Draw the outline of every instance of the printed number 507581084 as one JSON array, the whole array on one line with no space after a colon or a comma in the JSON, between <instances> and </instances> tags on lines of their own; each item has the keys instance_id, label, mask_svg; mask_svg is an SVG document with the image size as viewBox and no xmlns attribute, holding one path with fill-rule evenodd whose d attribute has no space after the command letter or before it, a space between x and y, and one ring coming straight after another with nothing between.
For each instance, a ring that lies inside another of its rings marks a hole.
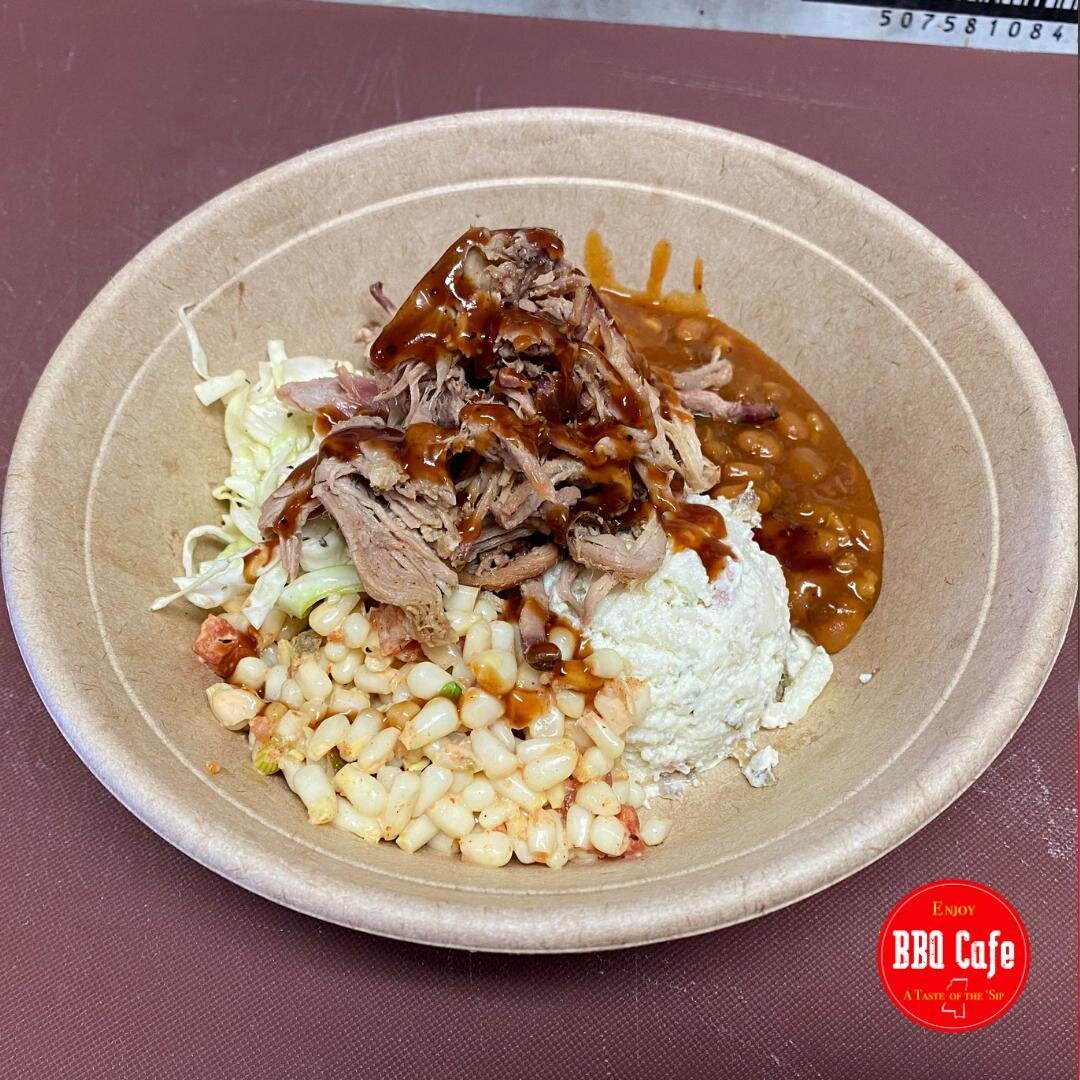
<instances>
[{"instance_id":1,"label":"printed number 507581084","mask_svg":"<svg viewBox=\"0 0 1080 1080\"><path fill-rule=\"evenodd\" d=\"M960 33L967 36L982 34L992 37L1000 35L1015 39L1025 34L1030 40L1039 40L1044 33L1058 41L1063 40L1064 31L1062 25L1057 25L1051 30L1050 26L1036 21L968 17L904 10L882 9L879 13L879 27L909 29L930 33Z\"/></svg>"}]
</instances>

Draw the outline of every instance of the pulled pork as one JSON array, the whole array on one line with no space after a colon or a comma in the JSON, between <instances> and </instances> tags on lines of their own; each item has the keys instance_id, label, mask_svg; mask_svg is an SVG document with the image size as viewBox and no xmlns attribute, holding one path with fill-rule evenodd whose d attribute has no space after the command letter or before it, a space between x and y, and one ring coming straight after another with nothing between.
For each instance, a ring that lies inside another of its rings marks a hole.
<instances>
[{"instance_id":1,"label":"pulled pork","mask_svg":"<svg viewBox=\"0 0 1080 1080\"><path fill-rule=\"evenodd\" d=\"M386 636L397 645L411 637L432 645L454 639L442 604L445 592L459 582L498 591L527 585L565 557L599 574L584 607L589 611L615 583L645 579L657 570L667 550L663 516L675 509L683 492L705 493L719 481L718 469L702 452L693 415L767 419L769 408L724 400L715 390L730 379L730 364L720 359L674 378L655 376L618 328L585 274L565 260L562 241L549 229L473 229L449 248L397 309L377 282L371 293L391 317L369 346L369 371L281 386L280 398L315 416L323 439L317 456L299 465L263 505L259 527L282 543L286 569L296 573L299 529L311 514L324 511L334 517L369 596L402 614L385 622Z\"/></svg>"}]
</instances>

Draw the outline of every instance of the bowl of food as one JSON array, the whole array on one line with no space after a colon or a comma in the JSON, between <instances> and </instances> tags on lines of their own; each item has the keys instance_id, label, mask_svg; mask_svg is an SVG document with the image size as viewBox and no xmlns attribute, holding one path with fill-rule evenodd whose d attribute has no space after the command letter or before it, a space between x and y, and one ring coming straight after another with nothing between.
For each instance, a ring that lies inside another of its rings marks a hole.
<instances>
[{"instance_id":1,"label":"bowl of food","mask_svg":"<svg viewBox=\"0 0 1080 1080\"><path fill-rule=\"evenodd\" d=\"M220 196L163 234L108 284L57 349L25 414L5 491L3 560L9 611L33 680L69 743L112 793L170 843L245 888L321 918L396 938L483 950L566 951L631 945L713 929L787 904L862 868L933 818L987 766L1022 720L1058 652L1074 593L1074 459L1064 419L1036 356L1002 306L956 254L883 199L814 162L730 132L653 116L573 110L524 110L439 118L363 135L287 161Z\"/></svg>"}]
</instances>

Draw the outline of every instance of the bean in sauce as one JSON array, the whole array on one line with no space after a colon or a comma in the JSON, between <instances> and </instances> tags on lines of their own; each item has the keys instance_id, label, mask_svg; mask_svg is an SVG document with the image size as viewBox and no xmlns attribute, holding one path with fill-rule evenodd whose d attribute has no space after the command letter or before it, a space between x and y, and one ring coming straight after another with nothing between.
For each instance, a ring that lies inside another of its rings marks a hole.
<instances>
[{"instance_id":1,"label":"bean in sauce","mask_svg":"<svg viewBox=\"0 0 1080 1080\"><path fill-rule=\"evenodd\" d=\"M882 573L883 535L879 512L866 473L825 411L795 379L747 338L711 314L702 289L701 265L695 264L693 292L661 293L671 247L664 241L656 246L647 289L638 293L619 285L612 275L610 257L594 232L586 243L585 268L623 333L655 368L677 371L709 363L716 348L732 364L733 378L720 392L726 398L775 404L779 416L759 426L703 419L697 421L704 452L722 468L722 480L713 493L734 499L752 482L760 500L761 525L757 532L758 542L781 562L788 585L792 621L833 654L849 643L875 605Z\"/></svg>"}]
</instances>

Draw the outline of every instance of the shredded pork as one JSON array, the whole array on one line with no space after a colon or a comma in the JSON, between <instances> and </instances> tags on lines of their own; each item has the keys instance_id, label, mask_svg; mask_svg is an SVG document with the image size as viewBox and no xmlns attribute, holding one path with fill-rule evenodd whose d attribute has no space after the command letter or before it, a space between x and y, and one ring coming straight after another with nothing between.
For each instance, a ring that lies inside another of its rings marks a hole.
<instances>
[{"instance_id":1,"label":"shredded pork","mask_svg":"<svg viewBox=\"0 0 1080 1080\"><path fill-rule=\"evenodd\" d=\"M318 415L324 437L316 458L300 464L263 505L259 528L283 544L284 566L296 575L300 530L310 515L325 510L339 526L366 592L383 605L377 631L398 648L411 639L435 645L453 639L442 601L447 590L458 583L535 595L539 577L563 559L596 573L582 605L586 616L616 583L641 580L656 572L667 548L662 516L675 508L683 492L705 493L719 481L718 469L702 452L693 415L745 420L767 419L771 407L725 400L716 391L731 379L731 365L722 357L673 379L656 377L620 331L585 274L566 260L558 236L546 229L476 230L464 234L396 308L377 282L371 294L391 317L369 346L368 370L282 386L278 395L295 408ZM569 593L574 569L559 577L558 591Z\"/></svg>"}]
</instances>

